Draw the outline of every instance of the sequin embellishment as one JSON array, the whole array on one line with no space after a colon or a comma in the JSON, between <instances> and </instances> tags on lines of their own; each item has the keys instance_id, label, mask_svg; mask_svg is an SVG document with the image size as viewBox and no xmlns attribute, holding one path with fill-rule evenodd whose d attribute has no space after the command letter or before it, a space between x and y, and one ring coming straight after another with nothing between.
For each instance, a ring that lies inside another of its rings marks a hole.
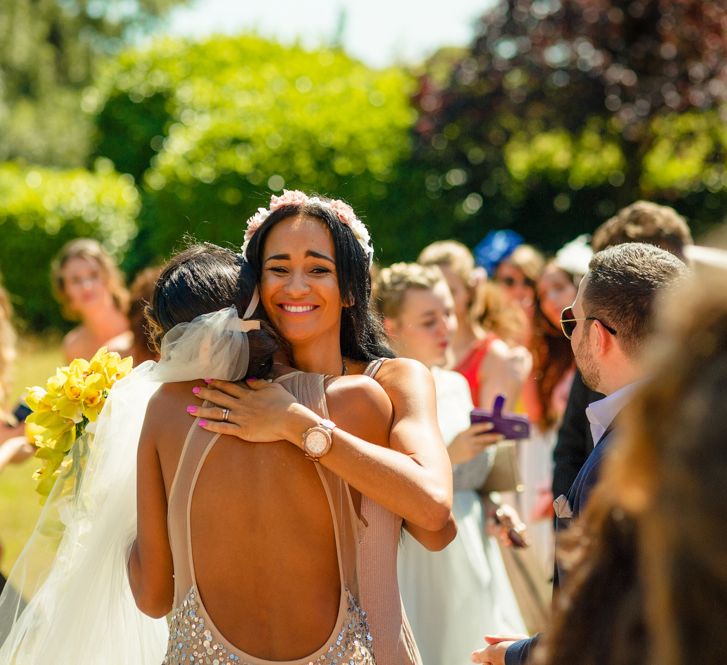
<instances>
[{"instance_id":1,"label":"sequin embellishment","mask_svg":"<svg viewBox=\"0 0 727 665\"><path fill-rule=\"evenodd\" d=\"M173 612L170 619L170 631L168 649L162 665L255 665L232 652L217 639L212 626L207 626L205 620L199 610L198 590L193 586L181 604ZM300 659L299 663L309 665L375 665L372 646L373 639L369 631L365 612L359 606L357 601L346 588L347 606L340 632L330 640L328 647L313 660ZM258 658L257 662L266 662Z\"/></svg>"}]
</instances>

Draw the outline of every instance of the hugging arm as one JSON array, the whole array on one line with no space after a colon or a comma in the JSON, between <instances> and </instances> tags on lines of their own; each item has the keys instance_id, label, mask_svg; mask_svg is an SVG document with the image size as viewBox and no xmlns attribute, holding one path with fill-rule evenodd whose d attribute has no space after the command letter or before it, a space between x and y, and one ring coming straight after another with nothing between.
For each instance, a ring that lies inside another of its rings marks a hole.
<instances>
[{"instance_id":1,"label":"hugging arm","mask_svg":"<svg viewBox=\"0 0 727 665\"><path fill-rule=\"evenodd\" d=\"M398 359L384 362L377 376L377 382L383 388L393 410L387 448L384 441L371 441L353 434L350 430L363 416L355 416L350 426L342 420L333 432L333 446L320 462L348 482L352 487L401 517L415 536L420 532L428 547L441 548L454 537L454 525L451 516L452 488L451 466L437 424L433 381L428 369L415 361ZM199 408L193 414L208 420L205 429L235 436L247 441L275 441L284 439L302 448L302 435L310 427L320 422L320 417L311 410L299 404L281 386L260 381L248 382L252 390L228 382L214 381L196 395L219 406L205 409ZM221 419L221 407L230 409L229 422L212 422ZM355 400L351 400L348 407L354 409Z\"/></svg>"},{"instance_id":2,"label":"hugging arm","mask_svg":"<svg viewBox=\"0 0 727 665\"><path fill-rule=\"evenodd\" d=\"M137 457L137 536L131 547L128 564L129 583L138 608L147 615L154 617L163 617L172 609L174 592L173 565L167 527L167 499L160 461L156 446L156 440L159 428L158 415L152 413L156 398L152 398L141 435Z\"/></svg>"}]
</instances>

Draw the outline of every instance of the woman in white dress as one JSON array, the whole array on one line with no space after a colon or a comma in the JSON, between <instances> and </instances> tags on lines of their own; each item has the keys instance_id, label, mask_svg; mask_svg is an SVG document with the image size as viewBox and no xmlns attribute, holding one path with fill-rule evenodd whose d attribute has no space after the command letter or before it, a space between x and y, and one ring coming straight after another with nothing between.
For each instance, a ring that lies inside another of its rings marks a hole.
<instances>
[{"instance_id":1,"label":"woman in white dress","mask_svg":"<svg viewBox=\"0 0 727 665\"><path fill-rule=\"evenodd\" d=\"M399 555L399 580L403 602L425 665L463 665L469 661L471 651L491 629L524 632L524 627L495 538L483 535L485 518L480 497L476 490L482 485L491 465L494 449L491 445L502 437L488 431L489 425L470 425L469 418L472 402L468 384L460 374L442 369L456 324L451 294L439 268L400 263L381 270L374 289L374 304L382 315L389 340L398 355L419 360L430 368L435 380L438 420L454 469L454 489L453 512L458 525L458 536L447 548L439 552L430 552L406 534Z\"/></svg>"}]
</instances>

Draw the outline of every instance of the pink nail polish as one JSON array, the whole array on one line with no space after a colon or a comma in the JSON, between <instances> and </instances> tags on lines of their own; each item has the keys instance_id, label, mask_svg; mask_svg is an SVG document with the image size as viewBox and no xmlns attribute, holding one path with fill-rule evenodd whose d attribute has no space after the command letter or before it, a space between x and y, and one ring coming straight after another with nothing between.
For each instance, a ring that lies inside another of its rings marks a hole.
<instances>
[{"instance_id":1,"label":"pink nail polish","mask_svg":"<svg viewBox=\"0 0 727 665\"><path fill-rule=\"evenodd\" d=\"M186 411L191 414L196 413L198 409L196 406L191 405L186 407Z\"/></svg>"},{"instance_id":2,"label":"pink nail polish","mask_svg":"<svg viewBox=\"0 0 727 665\"><path fill-rule=\"evenodd\" d=\"M208 425L208 421L203 419L201 419L198 421L198 425L201 427L205 427Z\"/></svg>"},{"instance_id":3,"label":"pink nail polish","mask_svg":"<svg viewBox=\"0 0 727 665\"><path fill-rule=\"evenodd\" d=\"M201 392L201 388L197 386L196 386L192 388L193 395L194 394L198 394Z\"/></svg>"}]
</instances>

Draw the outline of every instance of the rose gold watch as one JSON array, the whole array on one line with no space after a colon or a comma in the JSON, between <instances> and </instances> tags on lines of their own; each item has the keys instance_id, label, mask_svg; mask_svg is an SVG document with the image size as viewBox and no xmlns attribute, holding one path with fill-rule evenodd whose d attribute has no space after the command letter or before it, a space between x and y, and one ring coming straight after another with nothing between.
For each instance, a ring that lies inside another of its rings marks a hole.
<instances>
[{"instance_id":1,"label":"rose gold watch","mask_svg":"<svg viewBox=\"0 0 727 665\"><path fill-rule=\"evenodd\" d=\"M336 426L332 421L324 419L318 424L305 431L302 436L302 440L303 450L306 456L314 461L318 461L323 456L328 453L332 445L332 433Z\"/></svg>"}]
</instances>

